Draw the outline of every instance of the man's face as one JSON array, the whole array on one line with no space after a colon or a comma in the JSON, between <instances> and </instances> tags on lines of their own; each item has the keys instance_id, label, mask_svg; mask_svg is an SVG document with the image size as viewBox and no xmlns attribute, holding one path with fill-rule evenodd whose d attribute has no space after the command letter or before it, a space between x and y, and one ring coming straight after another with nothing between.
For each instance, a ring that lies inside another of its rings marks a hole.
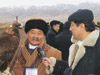
<instances>
[{"instance_id":1,"label":"man's face","mask_svg":"<svg viewBox=\"0 0 100 75\"><path fill-rule=\"evenodd\" d=\"M38 29L32 29L27 33L28 37L29 43L34 46L39 45L44 38L44 34L42 30Z\"/></svg>"},{"instance_id":2,"label":"man's face","mask_svg":"<svg viewBox=\"0 0 100 75\"><path fill-rule=\"evenodd\" d=\"M78 27L75 22L72 21L70 25L71 25L69 30L72 32L72 35L74 39L80 40L80 38L82 34L81 33L82 31L80 25Z\"/></svg>"},{"instance_id":3,"label":"man's face","mask_svg":"<svg viewBox=\"0 0 100 75\"><path fill-rule=\"evenodd\" d=\"M59 31L60 27L60 26L61 25L57 24L53 26L53 28L57 33Z\"/></svg>"}]
</instances>

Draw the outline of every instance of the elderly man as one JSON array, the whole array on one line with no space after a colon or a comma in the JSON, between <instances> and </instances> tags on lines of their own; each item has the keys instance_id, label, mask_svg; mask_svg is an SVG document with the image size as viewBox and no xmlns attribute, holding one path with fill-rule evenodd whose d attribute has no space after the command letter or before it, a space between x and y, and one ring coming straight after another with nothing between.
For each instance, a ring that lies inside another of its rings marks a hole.
<instances>
[{"instance_id":1,"label":"elderly man","mask_svg":"<svg viewBox=\"0 0 100 75\"><path fill-rule=\"evenodd\" d=\"M39 48L41 48L43 52L43 54L45 54L44 51L47 53L47 57L55 57L55 58L60 60L61 58L61 52L58 50L46 44L46 42L45 37L48 31L48 27L46 22L44 20L40 19L31 19L27 21L25 25L25 31L27 35L27 39L25 41L23 45L23 47L20 53L19 54L19 55L14 67L15 75L24 75L22 74L28 75L25 73L33 72L35 72L30 74L32 75L36 75L34 74L41 75L46 75L45 71L45 67L42 62L42 61L39 56L39 54L37 50ZM17 52L17 50L15 55L16 57ZM36 72L38 73L35 73Z\"/></svg>"},{"instance_id":2,"label":"elderly man","mask_svg":"<svg viewBox=\"0 0 100 75\"><path fill-rule=\"evenodd\" d=\"M100 33L99 29L97 29L96 30L95 25L93 21L94 17L93 16L93 12L91 10L85 9L81 9L75 12L71 15L70 15L68 19L70 22L71 23L70 30L72 33L72 39L71 39L73 43L70 48L69 53L69 57L68 64L63 61L59 61L53 58L52 57L50 61L50 59L46 58L43 59L43 64L44 62L45 66L49 66L51 67L52 65L52 70L48 69L47 68L48 72L49 73L53 73L57 75L100 75ZM54 61L57 63L52 63L51 60Z\"/></svg>"}]
</instances>

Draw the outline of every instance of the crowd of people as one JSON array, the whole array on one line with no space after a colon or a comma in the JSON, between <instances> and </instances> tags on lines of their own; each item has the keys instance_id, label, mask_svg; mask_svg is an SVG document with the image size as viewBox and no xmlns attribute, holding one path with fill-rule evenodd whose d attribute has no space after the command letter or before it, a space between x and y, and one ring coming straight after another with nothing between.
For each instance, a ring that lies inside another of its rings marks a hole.
<instances>
[{"instance_id":1,"label":"crowd of people","mask_svg":"<svg viewBox=\"0 0 100 75\"><path fill-rule=\"evenodd\" d=\"M15 52L12 54L12 58L11 60L5 69L5 71L3 70L2 72L2 64L4 65L1 59L0 60L0 75L5 75L6 70L12 75L100 75L100 62L99 64L100 58L99 60L100 54L100 50L99 46L100 42L100 35L99 26L100 22L96 22L98 23L98 26L95 25L94 20L94 15L92 11L88 9L79 9L70 15L65 23L60 22L62 21L54 20L50 21L49 23L44 20L40 18L34 18L30 19L25 23L24 30L27 35L27 38L21 46L19 45ZM19 27L20 25L20 23L15 22L14 21L13 26ZM7 68L7 67L10 67L9 71ZM2 50L0 49L1 50L0 52L2 52ZM1 58L1 54L0 56Z\"/></svg>"}]
</instances>

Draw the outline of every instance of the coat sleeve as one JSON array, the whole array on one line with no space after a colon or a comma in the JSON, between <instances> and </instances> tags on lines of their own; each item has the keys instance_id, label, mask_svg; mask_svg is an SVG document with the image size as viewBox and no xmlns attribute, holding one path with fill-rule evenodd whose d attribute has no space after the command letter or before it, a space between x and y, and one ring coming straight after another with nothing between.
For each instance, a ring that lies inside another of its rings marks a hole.
<instances>
[{"instance_id":1,"label":"coat sleeve","mask_svg":"<svg viewBox=\"0 0 100 75\"><path fill-rule=\"evenodd\" d=\"M51 34L50 34L46 37L47 43L48 44L51 46L55 47L55 36L57 35Z\"/></svg>"},{"instance_id":2,"label":"coat sleeve","mask_svg":"<svg viewBox=\"0 0 100 75\"><path fill-rule=\"evenodd\" d=\"M97 70L96 74L94 75L100 75L100 66Z\"/></svg>"},{"instance_id":3,"label":"coat sleeve","mask_svg":"<svg viewBox=\"0 0 100 75\"><path fill-rule=\"evenodd\" d=\"M58 75L63 75L64 72L67 67L68 69L68 65L67 61L60 60L56 60L56 65L55 63L53 74Z\"/></svg>"},{"instance_id":4,"label":"coat sleeve","mask_svg":"<svg viewBox=\"0 0 100 75\"><path fill-rule=\"evenodd\" d=\"M67 67L68 69L68 63L66 61L60 60L56 60L55 58L51 57L50 59L52 63L52 65L48 68L46 68L46 73L49 74L62 75L63 75L64 72Z\"/></svg>"},{"instance_id":5,"label":"coat sleeve","mask_svg":"<svg viewBox=\"0 0 100 75\"><path fill-rule=\"evenodd\" d=\"M61 51L57 50L56 53L56 60L62 60L62 55Z\"/></svg>"},{"instance_id":6,"label":"coat sleeve","mask_svg":"<svg viewBox=\"0 0 100 75\"><path fill-rule=\"evenodd\" d=\"M96 60L96 66L95 75L100 75L100 47L96 52L97 57Z\"/></svg>"},{"instance_id":7,"label":"coat sleeve","mask_svg":"<svg viewBox=\"0 0 100 75\"><path fill-rule=\"evenodd\" d=\"M100 75L100 55L99 55L96 62L97 67L96 65L96 69L95 72L96 70L95 75ZM100 54L100 52L98 53Z\"/></svg>"}]
</instances>

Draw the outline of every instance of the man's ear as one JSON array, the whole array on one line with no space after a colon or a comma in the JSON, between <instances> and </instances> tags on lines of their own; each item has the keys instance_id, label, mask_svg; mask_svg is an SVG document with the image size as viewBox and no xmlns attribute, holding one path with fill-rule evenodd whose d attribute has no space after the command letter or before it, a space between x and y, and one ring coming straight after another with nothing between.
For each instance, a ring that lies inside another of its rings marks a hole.
<instances>
[{"instance_id":1,"label":"man's ear","mask_svg":"<svg viewBox=\"0 0 100 75\"><path fill-rule=\"evenodd\" d=\"M83 31L85 28L85 27L84 23L82 23L81 22L80 27Z\"/></svg>"},{"instance_id":2,"label":"man's ear","mask_svg":"<svg viewBox=\"0 0 100 75\"><path fill-rule=\"evenodd\" d=\"M55 29L55 25L54 24L52 28Z\"/></svg>"}]
</instances>

